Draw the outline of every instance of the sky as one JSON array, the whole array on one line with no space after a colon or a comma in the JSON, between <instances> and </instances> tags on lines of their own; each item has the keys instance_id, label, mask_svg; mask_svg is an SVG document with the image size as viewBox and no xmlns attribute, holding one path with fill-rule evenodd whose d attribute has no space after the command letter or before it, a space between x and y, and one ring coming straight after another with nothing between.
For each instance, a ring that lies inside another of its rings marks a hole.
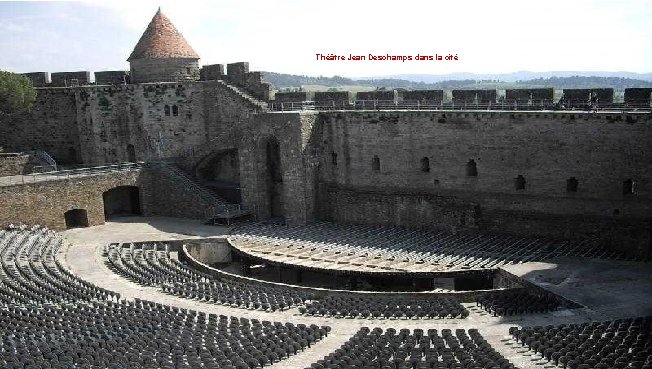
<instances>
[{"instance_id":1,"label":"sky","mask_svg":"<svg viewBox=\"0 0 652 369\"><path fill-rule=\"evenodd\" d=\"M159 6L200 56L201 65L249 61L250 69L303 75L359 77L401 74L442 74L464 72L496 74L520 71L623 71L643 73L652 72L652 0L549 0L543 1L497 0L490 1L452 0L337 0L319 1L287 0L261 1L248 0L182 1L119 0L99 2L88 1L66 2L0 2L0 69L14 72L90 70L128 70L127 58ZM318 60L316 54L333 54L347 59L350 54L365 56L365 60ZM412 60L369 60L374 56L411 56ZM417 56L433 56L433 60L415 60ZM448 54L457 56L457 60L445 60ZM436 61L436 55L445 57Z\"/></svg>"}]
</instances>

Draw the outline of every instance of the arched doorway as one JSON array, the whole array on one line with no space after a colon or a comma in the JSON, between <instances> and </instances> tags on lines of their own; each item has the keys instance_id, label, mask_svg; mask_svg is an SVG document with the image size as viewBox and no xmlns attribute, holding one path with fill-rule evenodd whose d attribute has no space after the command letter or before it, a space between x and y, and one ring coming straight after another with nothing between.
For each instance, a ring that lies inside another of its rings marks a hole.
<instances>
[{"instance_id":1,"label":"arched doorway","mask_svg":"<svg viewBox=\"0 0 652 369\"><path fill-rule=\"evenodd\" d=\"M88 227L89 225L87 211L86 209L71 209L64 213L65 224L67 229L83 227Z\"/></svg>"},{"instance_id":2,"label":"arched doorway","mask_svg":"<svg viewBox=\"0 0 652 369\"><path fill-rule=\"evenodd\" d=\"M141 215L139 187L134 186L118 186L103 193L104 212L106 220L116 216Z\"/></svg>"},{"instance_id":3,"label":"arched doorway","mask_svg":"<svg viewBox=\"0 0 652 369\"><path fill-rule=\"evenodd\" d=\"M212 153L202 160L195 168L195 175L201 181L203 185L213 190L217 195L226 200L233 203L241 203L241 197L239 154L237 148L230 148L232 149L220 150Z\"/></svg>"},{"instance_id":4,"label":"arched doorway","mask_svg":"<svg viewBox=\"0 0 652 369\"><path fill-rule=\"evenodd\" d=\"M272 218L283 217L283 185L282 166L280 150L280 145L275 136L267 140L265 149L266 155L266 176L267 190L269 198L270 210L270 214Z\"/></svg>"}]
</instances>

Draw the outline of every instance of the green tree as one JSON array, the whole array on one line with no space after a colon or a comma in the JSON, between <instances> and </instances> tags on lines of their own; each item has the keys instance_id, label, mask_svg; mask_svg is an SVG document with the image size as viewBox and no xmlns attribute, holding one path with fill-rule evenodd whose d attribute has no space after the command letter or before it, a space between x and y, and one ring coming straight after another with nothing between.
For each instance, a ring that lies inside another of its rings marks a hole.
<instances>
[{"instance_id":1,"label":"green tree","mask_svg":"<svg viewBox=\"0 0 652 369\"><path fill-rule=\"evenodd\" d=\"M33 105L36 99L36 92L30 79L22 75L4 71L0 71L0 113L11 114L22 112L31 111Z\"/></svg>"}]
</instances>

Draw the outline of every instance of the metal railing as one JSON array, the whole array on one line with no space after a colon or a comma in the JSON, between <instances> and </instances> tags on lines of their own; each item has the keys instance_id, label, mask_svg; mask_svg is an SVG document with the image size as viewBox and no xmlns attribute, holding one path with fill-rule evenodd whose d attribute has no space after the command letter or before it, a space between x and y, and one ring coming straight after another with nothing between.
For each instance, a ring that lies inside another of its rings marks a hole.
<instances>
[{"instance_id":1,"label":"metal railing","mask_svg":"<svg viewBox=\"0 0 652 369\"><path fill-rule=\"evenodd\" d=\"M0 186L35 183L46 181L63 180L77 177L95 175L113 172L124 171L128 171L142 168L145 164L141 162L139 163L123 163L110 165L96 166L81 166L77 168L64 170L48 171L23 175L0 177Z\"/></svg>"},{"instance_id":2,"label":"metal railing","mask_svg":"<svg viewBox=\"0 0 652 369\"><path fill-rule=\"evenodd\" d=\"M58 169L55 159L46 152L42 150L34 150L27 152L31 155L36 159L37 159L45 163L49 166L55 171Z\"/></svg>"}]
</instances>

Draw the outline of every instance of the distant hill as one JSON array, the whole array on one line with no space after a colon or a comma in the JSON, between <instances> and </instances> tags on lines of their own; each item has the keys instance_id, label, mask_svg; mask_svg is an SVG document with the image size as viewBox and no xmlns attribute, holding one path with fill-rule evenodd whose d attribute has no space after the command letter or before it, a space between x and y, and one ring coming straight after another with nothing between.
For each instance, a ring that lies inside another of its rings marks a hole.
<instances>
[{"instance_id":1,"label":"distant hill","mask_svg":"<svg viewBox=\"0 0 652 369\"><path fill-rule=\"evenodd\" d=\"M493 74L456 73L440 75L420 74L402 74L383 76L354 78L360 80L395 79L399 79L418 82L432 83L449 80L498 80L508 82L525 81L535 79L557 77L572 77L576 76L585 77L609 77L626 78L647 81L652 81L652 73L615 72L595 71L559 71L541 72L520 71L511 73Z\"/></svg>"},{"instance_id":2,"label":"distant hill","mask_svg":"<svg viewBox=\"0 0 652 369\"><path fill-rule=\"evenodd\" d=\"M355 79L337 76L331 77L318 77L283 74L271 72L263 72L265 80L272 84L273 88L277 90L302 88L306 86L317 86L328 89L343 89L357 86L367 89L379 88L420 90L425 89L441 89L490 88L503 89L512 88L552 87L556 89L600 87L609 88L619 91L632 87L652 87L652 73L650 80L611 76L556 76L540 77L524 80L507 80L495 78L488 78L482 79L468 78L469 75L476 76L481 75L464 74L457 74L461 77L466 75L466 78L444 80L433 82L425 82L406 79L390 78Z\"/></svg>"}]
</instances>

